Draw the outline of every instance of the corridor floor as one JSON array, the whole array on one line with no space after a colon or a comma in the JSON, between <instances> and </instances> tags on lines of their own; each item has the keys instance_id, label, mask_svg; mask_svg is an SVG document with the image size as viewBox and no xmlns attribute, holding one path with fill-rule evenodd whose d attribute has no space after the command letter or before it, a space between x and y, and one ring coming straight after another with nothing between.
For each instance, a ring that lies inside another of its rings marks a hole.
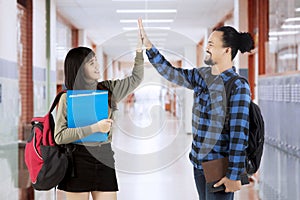
<instances>
[{"instance_id":1,"label":"corridor floor","mask_svg":"<svg viewBox=\"0 0 300 200\"><path fill-rule=\"evenodd\" d=\"M184 119L165 111L159 106L153 106L143 103L143 105L137 105L124 112L120 112L115 122L113 146L115 151L116 163L119 185L118 200L197 200L198 198L193 177L193 168L188 157L192 139L192 134L187 134L184 130ZM249 186L243 186L243 189L235 194L235 200L258 200L253 181Z\"/></svg>"}]
</instances>

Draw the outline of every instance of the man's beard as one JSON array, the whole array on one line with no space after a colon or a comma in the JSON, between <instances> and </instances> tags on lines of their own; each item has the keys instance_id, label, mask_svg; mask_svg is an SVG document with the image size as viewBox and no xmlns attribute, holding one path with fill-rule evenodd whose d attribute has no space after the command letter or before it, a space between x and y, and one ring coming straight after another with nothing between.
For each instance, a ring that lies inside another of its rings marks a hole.
<instances>
[{"instance_id":1,"label":"man's beard","mask_svg":"<svg viewBox=\"0 0 300 200\"><path fill-rule=\"evenodd\" d=\"M216 64L211 58L210 56L209 58L204 60L204 63L207 65L212 66Z\"/></svg>"},{"instance_id":2,"label":"man's beard","mask_svg":"<svg viewBox=\"0 0 300 200\"><path fill-rule=\"evenodd\" d=\"M208 51L206 51L207 55L204 60L204 63L207 65L212 66L216 64L212 59L212 54Z\"/></svg>"}]
</instances>

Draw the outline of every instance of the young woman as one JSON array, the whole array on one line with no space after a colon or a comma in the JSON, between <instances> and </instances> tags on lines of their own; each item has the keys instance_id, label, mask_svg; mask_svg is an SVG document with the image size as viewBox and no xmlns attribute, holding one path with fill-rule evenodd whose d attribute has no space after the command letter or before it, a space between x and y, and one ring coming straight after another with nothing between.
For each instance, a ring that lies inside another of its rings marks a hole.
<instances>
[{"instance_id":1,"label":"young woman","mask_svg":"<svg viewBox=\"0 0 300 200\"><path fill-rule=\"evenodd\" d=\"M142 81L144 73L143 63L142 44L139 40L138 48L136 52L135 64L131 76L121 80L107 80L99 83L98 80L100 77L99 65L94 53L91 49L84 47L78 47L70 50L67 55L64 63L65 81L65 85L68 90L84 90L107 89L109 92L109 119L105 119L89 126L77 128L68 128L67 121L67 112L66 93L61 98L59 104L56 118L55 135L55 140L57 144L67 144L71 146L73 152L69 170L62 182L59 184L58 189L65 191L67 199L77 200L75 199L85 200L89 199L90 193L94 200L113 200L117 199L116 191L118 191L118 185L114 165L113 152L111 146L112 133L109 131L111 126L114 111L116 110L116 103L125 97L135 89ZM84 143L71 144L73 142L96 132L109 132L108 140L104 142Z\"/></svg>"}]
</instances>

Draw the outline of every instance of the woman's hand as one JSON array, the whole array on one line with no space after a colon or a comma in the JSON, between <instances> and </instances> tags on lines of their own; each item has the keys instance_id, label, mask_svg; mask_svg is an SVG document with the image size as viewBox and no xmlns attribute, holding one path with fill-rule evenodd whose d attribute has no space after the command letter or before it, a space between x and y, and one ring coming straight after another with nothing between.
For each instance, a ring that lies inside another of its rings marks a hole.
<instances>
[{"instance_id":1,"label":"woman's hand","mask_svg":"<svg viewBox=\"0 0 300 200\"><path fill-rule=\"evenodd\" d=\"M105 119L101 120L91 126L92 130L93 133L97 132L101 132L105 133L109 131L112 125L113 120L109 119Z\"/></svg>"},{"instance_id":2,"label":"woman's hand","mask_svg":"<svg viewBox=\"0 0 300 200\"><path fill-rule=\"evenodd\" d=\"M137 49L135 50L138 52L142 52L143 42L140 34L140 30L138 33Z\"/></svg>"}]
</instances>

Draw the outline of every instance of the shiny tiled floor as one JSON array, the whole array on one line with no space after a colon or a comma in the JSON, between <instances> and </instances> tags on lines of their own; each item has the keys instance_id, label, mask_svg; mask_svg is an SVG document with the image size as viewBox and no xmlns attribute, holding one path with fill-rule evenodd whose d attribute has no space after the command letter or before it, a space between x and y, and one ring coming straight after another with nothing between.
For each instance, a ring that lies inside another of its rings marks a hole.
<instances>
[{"instance_id":1,"label":"shiny tiled floor","mask_svg":"<svg viewBox=\"0 0 300 200\"><path fill-rule=\"evenodd\" d=\"M136 102L135 105L129 108L121 104L119 111L114 123L113 147L115 155L117 174L119 185L118 200L198 200L196 189L193 177L193 169L188 157L192 139L192 135L186 134L184 130L184 119L179 117L175 117L170 112L166 112L158 102L148 102L143 99L143 103ZM235 200L258 200L253 181L250 185L242 187L244 188L235 194ZM63 192L58 192L58 199L65 199Z\"/></svg>"},{"instance_id":2,"label":"shiny tiled floor","mask_svg":"<svg viewBox=\"0 0 300 200\"><path fill-rule=\"evenodd\" d=\"M132 107L126 112L120 112L115 122L113 146L115 151L116 163L119 185L118 200L125 200L197 200L198 198L193 178L193 169L188 157L192 136L187 134L183 130L182 120L175 117L171 114L158 107L152 107L150 111L148 110L151 105L144 104L136 107ZM244 188L235 194L235 200L258 200L253 181L250 185L242 187ZM138 111L143 110L143 112Z\"/></svg>"}]
</instances>

